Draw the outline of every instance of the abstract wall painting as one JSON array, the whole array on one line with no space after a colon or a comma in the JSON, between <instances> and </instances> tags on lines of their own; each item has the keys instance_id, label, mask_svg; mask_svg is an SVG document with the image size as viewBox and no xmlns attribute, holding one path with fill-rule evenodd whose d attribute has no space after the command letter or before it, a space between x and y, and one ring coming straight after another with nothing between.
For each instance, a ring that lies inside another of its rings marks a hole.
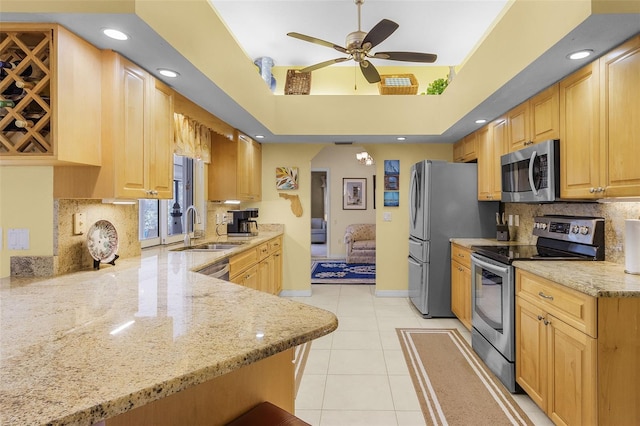
<instances>
[{"instance_id":1,"label":"abstract wall painting","mask_svg":"<svg viewBox=\"0 0 640 426\"><path fill-rule=\"evenodd\" d=\"M276 190L296 190L299 188L298 177L298 167L276 167Z\"/></svg>"}]
</instances>

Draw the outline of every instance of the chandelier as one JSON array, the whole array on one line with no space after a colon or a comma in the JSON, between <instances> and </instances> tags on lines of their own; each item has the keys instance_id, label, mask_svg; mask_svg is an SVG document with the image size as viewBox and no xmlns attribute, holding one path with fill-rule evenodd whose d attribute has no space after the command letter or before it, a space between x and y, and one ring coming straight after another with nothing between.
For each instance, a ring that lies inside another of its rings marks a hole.
<instances>
[{"instance_id":1,"label":"chandelier","mask_svg":"<svg viewBox=\"0 0 640 426\"><path fill-rule=\"evenodd\" d=\"M356 154L356 158L359 162L361 164L369 166L375 164L375 162L373 158L368 152L364 151Z\"/></svg>"}]
</instances>

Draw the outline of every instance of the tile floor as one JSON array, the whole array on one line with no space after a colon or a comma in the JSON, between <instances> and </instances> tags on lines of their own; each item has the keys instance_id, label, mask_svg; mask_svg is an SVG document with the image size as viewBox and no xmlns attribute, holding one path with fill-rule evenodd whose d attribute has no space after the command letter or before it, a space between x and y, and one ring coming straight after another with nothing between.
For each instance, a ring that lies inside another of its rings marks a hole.
<instances>
[{"instance_id":1,"label":"tile floor","mask_svg":"<svg viewBox=\"0 0 640 426\"><path fill-rule=\"evenodd\" d=\"M374 297L375 285L312 285L312 296L292 299L334 312L339 318L339 327L333 333L313 341L296 400L296 415L314 426L393 426L424 425L424 419L403 356L395 328L458 328L469 341L471 335L457 319L423 319L406 298L388 298ZM515 399L536 425L553 425L550 421L526 395L514 395ZM482 425L480 420L474 425Z\"/></svg>"}]
</instances>

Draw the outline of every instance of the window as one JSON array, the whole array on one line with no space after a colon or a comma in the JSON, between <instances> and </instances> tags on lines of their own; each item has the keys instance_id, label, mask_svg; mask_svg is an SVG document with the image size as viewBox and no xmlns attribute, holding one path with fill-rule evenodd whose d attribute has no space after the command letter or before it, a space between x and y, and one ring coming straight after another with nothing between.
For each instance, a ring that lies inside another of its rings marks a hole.
<instances>
[{"instance_id":1,"label":"window","mask_svg":"<svg viewBox=\"0 0 640 426\"><path fill-rule=\"evenodd\" d=\"M202 162L186 157L174 155L174 198L170 200L161 200L143 199L139 200L139 237L142 247L178 242L183 240L186 232L193 232L194 217L191 213L187 219L185 213L187 207L195 204L196 199L204 200L203 185L196 185L196 181L202 183Z\"/></svg>"}]
</instances>

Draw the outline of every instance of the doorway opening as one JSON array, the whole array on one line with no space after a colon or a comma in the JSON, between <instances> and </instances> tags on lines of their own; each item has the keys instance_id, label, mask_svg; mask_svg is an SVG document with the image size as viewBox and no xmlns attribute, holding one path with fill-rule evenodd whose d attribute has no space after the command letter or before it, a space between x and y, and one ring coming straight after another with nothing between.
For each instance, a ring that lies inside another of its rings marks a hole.
<instances>
[{"instance_id":1,"label":"doorway opening","mask_svg":"<svg viewBox=\"0 0 640 426\"><path fill-rule=\"evenodd\" d=\"M329 203L329 191L328 178L329 170L325 169L311 169L311 258L328 258L330 238L329 227L330 220L329 215L330 210Z\"/></svg>"}]
</instances>

